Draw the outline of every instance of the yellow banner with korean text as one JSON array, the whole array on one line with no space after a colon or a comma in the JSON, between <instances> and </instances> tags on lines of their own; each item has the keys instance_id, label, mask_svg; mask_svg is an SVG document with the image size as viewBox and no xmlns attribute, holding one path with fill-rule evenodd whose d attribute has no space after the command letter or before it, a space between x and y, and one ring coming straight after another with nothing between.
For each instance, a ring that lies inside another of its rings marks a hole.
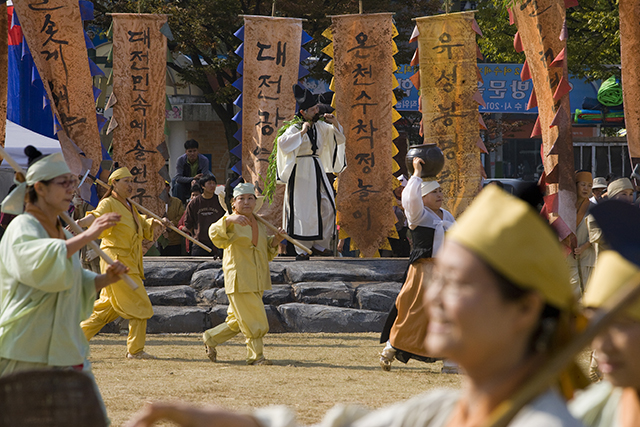
<instances>
[{"instance_id":1,"label":"yellow banner with korean text","mask_svg":"<svg viewBox=\"0 0 640 427\"><path fill-rule=\"evenodd\" d=\"M131 198L160 216L165 213L165 202L158 197L165 188L164 178L158 173L165 164L165 159L156 148L164 142L166 66L166 37L159 31L167 20L166 15L144 14L113 14L113 98L110 102L113 106L113 117L109 127L113 133L113 159L121 165L129 168L134 178L134 192Z\"/></svg>"},{"instance_id":2,"label":"yellow banner with korean text","mask_svg":"<svg viewBox=\"0 0 640 427\"><path fill-rule=\"evenodd\" d=\"M372 257L381 249L390 249L388 237L397 237L395 226L396 218L393 208L395 201L393 190L398 181L391 175L399 169L393 158L398 152L392 141L398 136L393 123L401 117L393 108L396 102L392 90L399 85L393 74L397 68L393 56L398 51L393 39L397 34L390 13L333 16L330 31L324 35L334 40L326 50L332 52L333 60L328 67L334 74L333 86L336 115L345 131L347 167L339 176L336 201L341 236L348 235L364 257Z\"/></svg>"},{"instance_id":3,"label":"yellow banner with korean text","mask_svg":"<svg viewBox=\"0 0 640 427\"><path fill-rule=\"evenodd\" d=\"M465 210L479 191L482 177L482 168L478 144L480 119L477 102L474 98L477 91L477 69L476 60L477 54L476 33L473 28L474 18L473 12L463 12L416 18L416 24L419 32L418 41L418 49L420 69L420 88L422 104L424 144L436 143L442 150L445 157L444 169L437 178L442 188L444 198L443 207L448 210L456 217Z\"/></svg>"},{"instance_id":4,"label":"yellow banner with korean text","mask_svg":"<svg viewBox=\"0 0 640 427\"><path fill-rule=\"evenodd\" d=\"M52 110L58 122L55 132L63 131L65 135L59 137L64 156L72 170L77 173L83 173L83 164L91 163L79 159L77 146L86 154L85 159L92 159L91 172L96 175L101 161L101 145L96 116L92 79L88 59L80 10L78 2L63 0L16 0L12 2L19 19L21 27L48 96Z\"/></svg>"},{"instance_id":5,"label":"yellow banner with korean text","mask_svg":"<svg viewBox=\"0 0 640 427\"><path fill-rule=\"evenodd\" d=\"M253 183L261 194L264 190L270 156L278 130L285 120L291 120L295 113L296 102L292 88L298 81L302 34L302 19L259 16L244 16L242 111L242 175L245 181ZM277 186L271 204L265 203L259 213L273 224L282 224L282 208L285 186Z\"/></svg>"}]
</instances>

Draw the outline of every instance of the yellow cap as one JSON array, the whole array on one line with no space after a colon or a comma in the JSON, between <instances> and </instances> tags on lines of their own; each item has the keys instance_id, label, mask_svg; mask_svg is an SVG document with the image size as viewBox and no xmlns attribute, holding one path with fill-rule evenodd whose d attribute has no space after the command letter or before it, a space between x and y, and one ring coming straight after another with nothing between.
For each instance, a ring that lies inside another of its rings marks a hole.
<instances>
[{"instance_id":1,"label":"yellow cap","mask_svg":"<svg viewBox=\"0 0 640 427\"><path fill-rule=\"evenodd\" d=\"M526 202L507 193L496 186L486 186L477 198L465 211L458 221L447 233L446 239L456 242L470 250L514 284L523 288L538 291L550 305L562 310L572 310L574 303L568 267L559 244L558 238L535 210Z\"/></svg>"},{"instance_id":2,"label":"yellow cap","mask_svg":"<svg viewBox=\"0 0 640 427\"><path fill-rule=\"evenodd\" d=\"M613 251L606 251L599 254L597 263L588 283L582 302L585 307L591 307L595 308L600 307L618 290L637 273L640 272L640 268L627 260L617 252ZM636 300L626 311L625 313L640 321L640 300Z\"/></svg>"},{"instance_id":3,"label":"yellow cap","mask_svg":"<svg viewBox=\"0 0 640 427\"><path fill-rule=\"evenodd\" d=\"M109 177L108 182L109 185L112 185L115 180L118 180L129 177L133 177L133 176L127 167L122 167L118 169L114 171L113 171Z\"/></svg>"}]
</instances>

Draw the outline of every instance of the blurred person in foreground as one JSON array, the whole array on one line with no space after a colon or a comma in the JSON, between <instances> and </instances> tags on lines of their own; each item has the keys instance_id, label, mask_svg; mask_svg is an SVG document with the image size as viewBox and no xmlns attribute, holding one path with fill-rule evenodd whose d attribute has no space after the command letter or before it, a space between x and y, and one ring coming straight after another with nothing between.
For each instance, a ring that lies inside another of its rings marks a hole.
<instances>
[{"instance_id":1,"label":"blurred person in foreground","mask_svg":"<svg viewBox=\"0 0 640 427\"><path fill-rule=\"evenodd\" d=\"M640 427L640 301L636 301L624 313L617 318L611 326L599 334L592 343L592 348L596 351L599 368L604 376L604 381L595 384L576 397L570 404L570 411L588 427ZM608 250L601 254L583 299L583 305L593 314L597 314L597 309L603 306L608 299L636 274L640 273L640 268L615 251Z\"/></svg>"},{"instance_id":2,"label":"blurred person in foreground","mask_svg":"<svg viewBox=\"0 0 640 427\"><path fill-rule=\"evenodd\" d=\"M367 426L443 427L476 426L487 421L490 413L503 401L511 397L572 334L571 324L575 306L566 263L557 238L549 226L529 204L506 193L495 186L487 186L449 231L442 248L435 258L434 272L426 293L429 322L425 344L430 354L455 361L466 373L462 390L436 390L389 407L371 411L350 405L338 405L326 415L320 425L326 427ZM197 409L179 404L154 403L145 407L127 426L134 427L148 426L160 419L172 420L183 426L277 426L288 427L297 425L293 411L281 406L258 409L249 414L240 414L217 408ZM554 388L549 388L524 406L508 425L514 427L578 427L582 425L568 413L563 397Z\"/></svg>"}]
</instances>

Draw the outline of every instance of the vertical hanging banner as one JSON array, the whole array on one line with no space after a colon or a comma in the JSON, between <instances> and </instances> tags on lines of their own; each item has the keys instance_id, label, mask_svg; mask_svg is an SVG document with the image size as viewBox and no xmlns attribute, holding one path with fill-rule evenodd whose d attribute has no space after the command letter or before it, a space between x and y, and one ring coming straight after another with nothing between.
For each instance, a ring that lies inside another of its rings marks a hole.
<instances>
[{"instance_id":1,"label":"vertical hanging banner","mask_svg":"<svg viewBox=\"0 0 640 427\"><path fill-rule=\"evenodd\" d=\"M296 102L291 88L299 81L301 50L303 40L302 19L259 16L244 16L243 35L237 35L243 39L242 50L243 61L237 70L242 74L242 96L236 104L240 104L242 109L241 116L242 167L241 174L246 182L252 182L261 194L264 190L270 156L278 130L283 124L284 120L291 120L295 113ZM282 206L284 194L284 186L277 186L271 203L265 203L260 212L270 222L276 224L282 223Z\"/></svg>"},{"instance_id":2,"label":"vertical hanging banner","mask_svg":"<svg viewBox=\"0 0 640 427\"><path fill-rule=\"evenodd\" d=\"M330 31L324 34L334 41L324 51L334 58L326 68L335 75L331 88L335 91L334 100L336 116L343 127L346 140L346 169L340 174L336 199L341 235L348 235L364 257L373 257L379 249L388 246L388 238L394 235L396 218L393 211L395 198L393 194L394 182L393 172L398 169L393 158L397 151L392 141L398 135L392 123L401 117L393 108L396 103L392 90L399 85L393 74L397 68L393 57L398 50L393 40L397 32L393 24L391 13L333 16Z\"/></svg>"},{"instance_id":3,"label":"vertical hanging banner","mask_svg":"<svg viewBox=\"0 0 640 427\"><path fill-rule=\"evenodd\" d=\"M640 10L636 0L620 0L619 5L622 78L625 124L627 131L627 140L632 169L640 163L640 65L638 61L640 54ZM639 185L640 180L636 180Z\"/></svg>"},{"instance_id":4,"label":"vertical hanging banner","mask_svg":"<svg viewBox=\"0 0 640 427\"><path fill-rule=\"evenodd\" d=\"M8 74L8 16L6 3L2 3L0 6L0 146L4 147L5 145L6 124L7 108ZM0 156L0 164L2 161L2 156Z\"/></svg>"},{"instance_id":5,"label":"vertical hanging banner","mask_svg":"<svg viewBox=\"0 0 640 427\"><path fill-rule=\"evenodd\" d=\"M101 145L96 116L93 85L84 34L81 13L78 1L58 0L14 0L13 4L19 19L21 27L48 96L55 117L54 121L65 158L74 172L82 173L84 168L90 167L92 175L97 173L102 156ZM79 149L87 156L78 156Z\"/></svg>"},{"instance_id":6,"label":"vertical hanging banner","mask_svg":"<svg viewBox=\"0 0 640 427\"><path fill-rule=\"evenodd\" d=\"M423 122L424 144L437 144L443 151L445 158L444 170L437 177L443 192L443 206L456 217L463 212L480 190L482 174L479 141L479 126L484 126L478 110L478 105L481 99L477 86L477 56L479 51L476 42L475 18L473 12L462 12L416 18L418 37L418 53L420 68L420 85Z\"/></svg>"},{"instance_id":7,"label":"vertical hanging banner","mask_svg":"<svg viewBox=\"0 0 640 427\"><path fill-rule=\"evenodd\" d=\"M158 196L165 190L164 180L159 172L165 164L165 159L156 148L164 141L164 133L166 86L166 37L159 31L167 21L166 15L144 14L113 14L113 93L109 102L113 107L113 116L108 128L113 132L113 160L129 168L134 178L134 193L131 198L160 216L164 213L165 204Z\"/></svg>"},{"instance_id":8,"label":"vertical hanging banner","mask_svg":"<svg viewBox=\"0 0 640 427\"><path fill-rule=\"evenodd\" d=\"M524 2L515 6L510 12L518 30L514 42L517 51L524 51L526 58L521 75L521 80L533 79L533 91L527 108L538 107L539 113L531 137L542 137L541 155L544 168L544 179L547 187L544 210L551 224L556 230L561 240L568 239L575 244L576 219L576 189L574 179L574 156L573 152L569 95L570 88L566 58L565 0L539 0L535 2Z\"/></svg>"}]
</instances>

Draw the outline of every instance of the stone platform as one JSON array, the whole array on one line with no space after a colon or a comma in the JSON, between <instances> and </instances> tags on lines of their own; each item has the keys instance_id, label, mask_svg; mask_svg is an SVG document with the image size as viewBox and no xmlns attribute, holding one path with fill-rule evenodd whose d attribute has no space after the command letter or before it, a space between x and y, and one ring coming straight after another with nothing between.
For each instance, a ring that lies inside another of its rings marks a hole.
<instances>
[{"instance_id":1,"label":"stone platform","mask_svg":"<svg viewBox=\"0 0 640 427\"><path fill-rule=\"evenodd\" d=\"M263 298L270 325L270 333L293 332L380 332L402 284L403 276L408 262L408 258L383 258L367 259L345 258L312 258L307 261L297 261L288 257L278 257L269 264L273 288L265 293ZM224 321L228 304L224 289L224 279L220 260L214 261L207 258L185 257L144 257L145 287L154 307L154 315L148 322L148 333L173 333L202 332ZM116 332L126 328L126 321L119 319L104 327L102 332Z\"/></svg>"}]
</instances>

